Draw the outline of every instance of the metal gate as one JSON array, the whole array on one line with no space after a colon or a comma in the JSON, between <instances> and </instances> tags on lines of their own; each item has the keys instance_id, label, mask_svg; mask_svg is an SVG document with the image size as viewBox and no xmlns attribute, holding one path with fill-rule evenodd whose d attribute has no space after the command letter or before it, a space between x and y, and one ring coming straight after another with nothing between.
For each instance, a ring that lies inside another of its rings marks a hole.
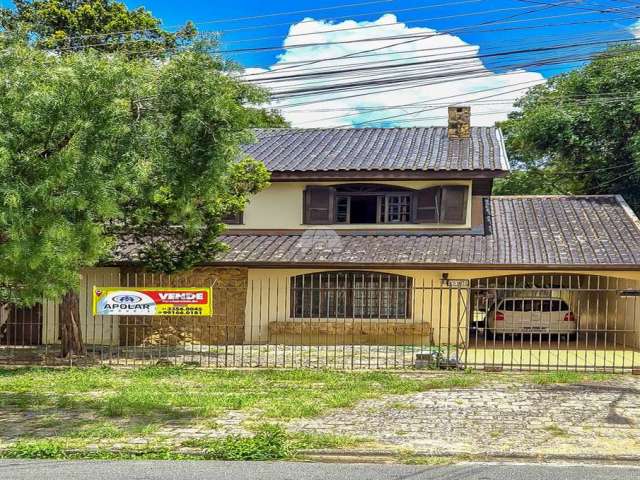
<instances>
[{"instance_id":1,"label":"metal gate","mask_svg":"<svg viewBox=\"0 0 640 480\"><path fill-rule=\"evenodd\" d=\"M465 366L472 368L523 370L559 370L629 372L640 369L640 291L638 282L610 277L590 275L557 275L518 275L474 280L471 284L471 321L464 362Z\"/></svg>"},{"instance_id":2,"label":"metal gate","mask_svg":"<svg viewBox=\"0 0 640 480\"><path fill-rule=\"evenodd\" d=\"M162 364L250 368L417 369L554 370L629 372L640 371L640 287L633 281L590 275L521 275L464 280L437 279L425 281L397 274L355 271L331 271L280 278L263 277L259 280L203 282L188 276L166 276L118 273L100 279L102 286L142 287L146 286L213 287L213 314L207 317L92 316L90 300L93 284L87 281L81 293L81 327L87 356L61 359L57 302L44 301L36 309L5 305L0 316L0 364L66 364L149 365Z\"/></svg>"}]
</instances>

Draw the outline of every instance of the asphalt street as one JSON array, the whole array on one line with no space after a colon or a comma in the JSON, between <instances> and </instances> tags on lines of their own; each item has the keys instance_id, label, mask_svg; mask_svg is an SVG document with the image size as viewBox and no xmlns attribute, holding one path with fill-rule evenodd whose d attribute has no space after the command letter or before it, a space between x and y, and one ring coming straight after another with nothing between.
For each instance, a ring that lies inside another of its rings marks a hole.
<instances>
[{"instance_id":1,"label":"asphalt street","mask_svg":"<svg viewBox=\"0 0 640 480\"><path fill-rule=\"evenodd\" d=\"M465 463L435 467L408 465L370 464L342 464L287 462L221 462L199 461L192 462L170 461L35 461L1 460L0 465L0 480L62 479L67 480L172 480L176 479L185 480L334 480L402 480L566 480L636 480L640 478L640 466L615 466L568 464Z\"/></svg>"}]
</instances>

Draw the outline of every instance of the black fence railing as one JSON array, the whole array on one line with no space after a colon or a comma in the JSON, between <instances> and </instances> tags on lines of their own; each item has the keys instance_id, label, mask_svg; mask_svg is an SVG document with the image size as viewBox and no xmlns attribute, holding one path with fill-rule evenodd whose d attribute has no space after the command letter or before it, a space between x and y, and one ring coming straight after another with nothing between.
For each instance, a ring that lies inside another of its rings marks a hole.
<instances>
[{"instance_id":1,"label":"black fence railing","mask_svg":"<svg viewBox=\"0 0 640 480\"><path fill-rule=\"evenodd\" d=\"M94 316L91 307L93 283L87 280L81 293L80 323L86 355L61 359L59 303L49 300L29 307L4 303L0 308L0 364L71 364L144 365L165 364L187 364L205 367L236 367L369 369L464 368L495 370L556 370L640 372L640 289L634 281L606 277L579 275L529 275L450 281L446 279L427 282L396 274L350 271L282 277L205 282L202 278L120 274L99 278L99 286L132 289L151 286L212 287L214 311L206 317L184 316Z\"/></svg>"}]
</instances>

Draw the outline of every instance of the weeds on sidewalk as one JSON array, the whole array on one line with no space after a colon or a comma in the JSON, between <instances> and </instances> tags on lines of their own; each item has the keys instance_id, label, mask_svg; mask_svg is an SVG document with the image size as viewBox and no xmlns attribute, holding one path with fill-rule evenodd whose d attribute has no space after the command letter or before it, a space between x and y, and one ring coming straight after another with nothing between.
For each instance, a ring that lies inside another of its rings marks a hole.
<instances>
[{"instance_id":1,"label":"weeds on sidewalk","mask_svg":"<svg viewBox=\"0 0 640 480\"><path fill-rule=\"evenodd\" d=\"M531 375L531 379L533 383L539 385L562 384L575 384L587 382L601 381L610 380L613 376L609 374L599 373L585 373L566 371L558 371L554 372L539 373Z\"/></svg>"},{"instance_id":2,"label":"weeds on sidewalk","mask_svg":"<svg viewBox=\"0 0 640 480\"><path fill-rule=\"evenodd\" d=\"M260 461L290 459L297 458L302 450L347 447L359 444L362 440L354 438L328 434L288 433L280 425L264 424L257 428L255 434L249 437L233 436L217 439L194 439L183 441L179 448L172 448L165 446L147 446L135 449L117 450L105 448L90 450L80 442L67 439L55 439L23 440L0 452L0 458L44 459L197 459L238 461L245 460Z\"/></svg>"}]
</instances>

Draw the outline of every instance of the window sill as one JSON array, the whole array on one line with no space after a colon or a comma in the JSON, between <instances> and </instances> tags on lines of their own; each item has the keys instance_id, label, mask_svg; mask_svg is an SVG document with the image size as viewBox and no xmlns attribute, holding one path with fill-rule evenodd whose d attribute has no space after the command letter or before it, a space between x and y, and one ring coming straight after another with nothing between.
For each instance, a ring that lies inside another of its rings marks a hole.
<instances>
[{"instance_id":1,"label":"window sill","mask_svg":"<svg viewBox=\"0 0 640 480\"><path fill-rule=\"evenodd\" d=\"M399 223L397 224L327 224L323 225L313 224L301 224L301 227L309 229L334 229L338 230L343 229L353 230L388 229L452 229L471 228L469 223L457 224L435 224Z\"/></svg>"},{"instance_id":2,"label":"window sill","mask_svg":"<svg viewBox=\"0 0 640 480\"><path fill-rule=\"evenodd\" d=\"M382 323L387 322L400 322L409 324L416 323L425 323L421 321L416 322L411 318L400 318L394 317L386 318L376 318L340 317L334 318L320 317L289 317L284 321L307 322L311 321L316 322L346 322L346 321L359 323L364 322Z\"/></svg>"}]
</instances>

